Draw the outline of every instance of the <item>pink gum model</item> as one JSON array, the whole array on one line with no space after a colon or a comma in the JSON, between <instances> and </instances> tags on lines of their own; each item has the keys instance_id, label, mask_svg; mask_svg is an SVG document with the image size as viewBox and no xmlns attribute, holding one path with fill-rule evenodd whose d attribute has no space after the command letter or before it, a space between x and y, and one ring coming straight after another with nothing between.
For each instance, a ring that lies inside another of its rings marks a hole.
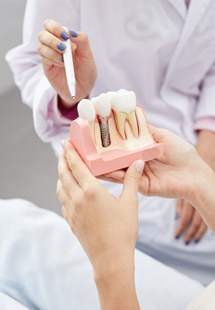
<instances>
[{"instance_id":1,"label":"pink gum model","mask_svg":"<svg viewBox=\"0 0 215 310\"><path fill-rule=\"evenodd\" d=\"M118 132L113 113L110 115L109 122L111 145L107 147L103 147L101 141L99 124L97 119L91 122L84 120L80 117L73 121L72 122L70 128L70 140L79 154L94 176L97 176L117 170L127 168L133 161L140 159L147 161L157 158L162 155L163 149L161 144L155 142L150 134L148 124L142 108L138 105L135 111L138 125L139 133L138 137L134 138L131 126L126 121L125 126L126 140L122 139Z\"/></svg>"}]
</instances>

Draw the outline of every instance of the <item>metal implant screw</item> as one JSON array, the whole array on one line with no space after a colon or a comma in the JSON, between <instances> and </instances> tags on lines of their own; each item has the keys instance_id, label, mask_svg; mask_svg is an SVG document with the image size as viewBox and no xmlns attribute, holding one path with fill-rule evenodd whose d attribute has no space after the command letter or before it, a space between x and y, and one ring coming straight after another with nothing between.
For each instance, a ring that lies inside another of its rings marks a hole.
<instances>
[{"instance_id":1,"label":"metal implant screw","mask_svg":"<svg viewBox=\"0 0 215 310\"><path fill-rule=\"evenodd\" d=\"M98 117L99 121L101 136L102 146L104 147L108 147L111 143L109 127L109 123L108 122L109 118L107 117L102 117L100 116Z\"/></svg>"}]
</instances>

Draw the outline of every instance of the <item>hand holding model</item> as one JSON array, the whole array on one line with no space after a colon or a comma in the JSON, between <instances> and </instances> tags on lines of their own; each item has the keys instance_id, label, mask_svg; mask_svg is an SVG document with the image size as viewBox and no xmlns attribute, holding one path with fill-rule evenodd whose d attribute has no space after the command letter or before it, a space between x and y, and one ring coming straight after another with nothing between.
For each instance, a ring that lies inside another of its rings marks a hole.
<instances>
[{"instance_id":1,"label":"hand holding model","mask_svg":"<svg viewBox=\"0 0 215 310\"><path fill-rule=\"evenodd\" d=\"M134 249L137 236L138 224L137 192L139 183L139 191L146 195L157 195L163 197L179 197L187 200L194 205L211 229L215 232L215 193L214 189L215 179L214 173L211 169L199 156L195 148L174 134L167 130L151 127L151 131L155 140L164 145L164 154L159 158L146 163L143 173L143 161L137 161L126 171L116 171L108 175L112 180L124 182L124 188L120 197L116 198L109 194L89 171L71 144L67 141L60 156L58 165L59 177L57 188L57 196L63 206L62 210L65 218L85 250L92 264L94 272L102 309L130 309L139 309L134 282Z\"/></svg>"},{"instance_id":2,"label":"hand holding model","mask_svg":"<svg viewBox=\"0 0 215 310\"><path fill-rule=\"evenodd\" d=\"M124 188L121 195L117 198L111 195L97 180L90 172L70 143L66 142L64 148L64 152L60 155L58 164L59 178L57 186L57 196L63 206L62 211L71 228L81 243L89 258L93 266L95 278L99 293L102 309L106 309L106 303L110 296L114 294L115 298L108 301L108 310L119 303L130 309L137 309L139 308L135 291L134 280L134 252L138 229L138 201L137 197L138 189L138 181L142 173L144 164L141 160L136 162L127 170L124 180ZM121 290L122 283L126 290Z\"/></svg>"},{"instance_id":3,"label":"hand holding model","mask_svg":"<svg viewBox=\"0 0 215 310\"><path fill-rule=\"evenodd\" d=\"M44 73L52 86L58 94L59 98L59 104L62 104L66 108L71 108L80 100L88 96L94 85L97 73L96 71L96 67L92 53L86 33L82 32L67 31L65 28L55 21L51 19L47 19L44 23L44 30L40 32L38 36L39 40L38 52L41 57ZM72 100L67 84L65 71L62 54L65 52L66 46L63 42L67 40L71 40L76 82L76 98Z\"/></svg>"},{"instance_id":4,"label":"hand holding model","mask_svg":"<svg viewBox=\"0 0 215 310\"><path fill-rule=\"evenodd\" d=\"M145 164L144 172L139 181L139 192L145 195L172 198L180 198L185 200L197 209L201 216L212 230L215 230L215 212L213 196L215 196L214 189L215 176L213 171L200 157L196 149L191 145L179 137L168 130L151 127L151 132L156 142L163 143L164 148L162 156L158 159L150 161ZM117 182L123 182L125 174L125 170L121 170L105 175L105 179ZM206 209L210 206L210 211Z\"/></svg>"},{"instance_id":5,"label":"hand holding model","mask_svg":"<svg viewBox=\"0 0 215 310\"><path fill-rule=\"evenodd\" d=\"M181 236L184 231L185 233L185 240L186 244L193 240L197 243L204 235L207 230L207 227L204 221L196 209L188 202L182 199L177 199L177 211L179 218L178 224L176 228L175 234L177 238ZM196 147L197 150L202 159L215 171L215 150L210 146L214 144L215 133L211 131L203 130L198 133L198 139Z\"/></svg>"}]
</instances>

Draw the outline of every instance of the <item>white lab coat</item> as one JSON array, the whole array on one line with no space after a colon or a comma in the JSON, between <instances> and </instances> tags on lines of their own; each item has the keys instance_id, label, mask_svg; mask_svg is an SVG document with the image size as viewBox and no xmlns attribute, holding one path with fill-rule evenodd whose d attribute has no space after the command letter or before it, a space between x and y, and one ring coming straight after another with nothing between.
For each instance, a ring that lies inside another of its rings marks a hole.
<instances>
[{"instance_id":1,"label":"white lab coat","mask_svg":"<svg viewBox=\"0 0 215 310\"><path fill-rule=\"evenodd\" d=\"M68 28L76 31L81 30L87 32L95 58L98 70L98 78L92 96L97 95L102 92L122 88L134 90L137 95L138 103L143 105L149 122L157 126L169 128L192 143L196 143L196 129L204 129L215 130L215 0L192 0L188 12L183 0L120 1L98 0L90 1L66 0L62 1L52 0L32 0L27 3L24 23L23 44L8 53L7 58L15 77L15 81L21 90L23 101L33 109L34 128L42 140L51 142L57 152L60 140L68 136L69 130L69 121L60 115L57 109L57 96L43 73L40 59L37 53L37 34L43 27L43 21L47 18L53 18ZM138 243L138 248L194 278L206 284L213 280L215 272L215 237L208 231L201 242L197 244L184 245L183 240L174 240L174 230L176 225L175 216L175 201L165 199L140 197L139 219L140 223ZM120 186L109 184L109 189L116 194L120 193Z\"/></svg>"}]
</instances>

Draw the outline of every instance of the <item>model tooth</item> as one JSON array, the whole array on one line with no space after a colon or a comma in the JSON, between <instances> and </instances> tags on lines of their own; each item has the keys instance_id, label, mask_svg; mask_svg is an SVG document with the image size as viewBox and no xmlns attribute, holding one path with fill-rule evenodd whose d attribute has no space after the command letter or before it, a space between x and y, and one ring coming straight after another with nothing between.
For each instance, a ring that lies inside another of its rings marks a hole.
<instances>
[{"instance_id":1,"label":"model tooth","mask_svg":"<svg viewBox=\"0 0 215 310\"><path fill-rule=\"evenodd\" d=\"M78 109L78 113L81 118L88 121L94 121L96 116L96 113L94 105L92 101L88 99L84 99L80 101L77 108Z\"/></svg>"},{"instance_id":2,"label":"model tooth","mask_svg":"<svg viewBox=\"0 0 215 310\"><path fill-rule=\"evenodd\" d=\"M111 103L112 103L112 99L116 94L116 92L114 91L109 91L105 94L109 97Z\"/></svg>"},{"instance_id":3,"label":"model tooth","mask_svg":"<svg viewBox=\"0 0 215 310\"><path fill-rule=\"evenodd\" d=\"M132 91L127 91L123 89L121 89L114 95L113 96L111 102L112 107L116 122L116 124L118 131L123 139L126 139L125 130L125 123L127 120L131 127L134 136L138 138L138 126L135 112L136 108L136 96L134 92Z\"/></svg>"},{"instance_id":4,"label":"model tooth","mask_svg":"<svg viewBox=\"0 0 215 310\"><path fill-rule=\"evenodd\" d=\"M105 118L109 116L111 111L111 106L110 97L106 94L101 94L101 95L93 99L93 101L95 108L97 114Z\"/></svg>"},{"instance_id":5,"label":"model tooth","mask_svg":"<svg viewBox=\"0 0 215 310\"><path fill-rule=\"evenodd\" d=\"M102 146L104 147L108 147L111 143L110 133L109 128L109 117L111 110L111 105L109 96L106 94L102 94L93 100L96 112L98 116L99 123L101 136Z\"/></svg>"}]
</instances>

